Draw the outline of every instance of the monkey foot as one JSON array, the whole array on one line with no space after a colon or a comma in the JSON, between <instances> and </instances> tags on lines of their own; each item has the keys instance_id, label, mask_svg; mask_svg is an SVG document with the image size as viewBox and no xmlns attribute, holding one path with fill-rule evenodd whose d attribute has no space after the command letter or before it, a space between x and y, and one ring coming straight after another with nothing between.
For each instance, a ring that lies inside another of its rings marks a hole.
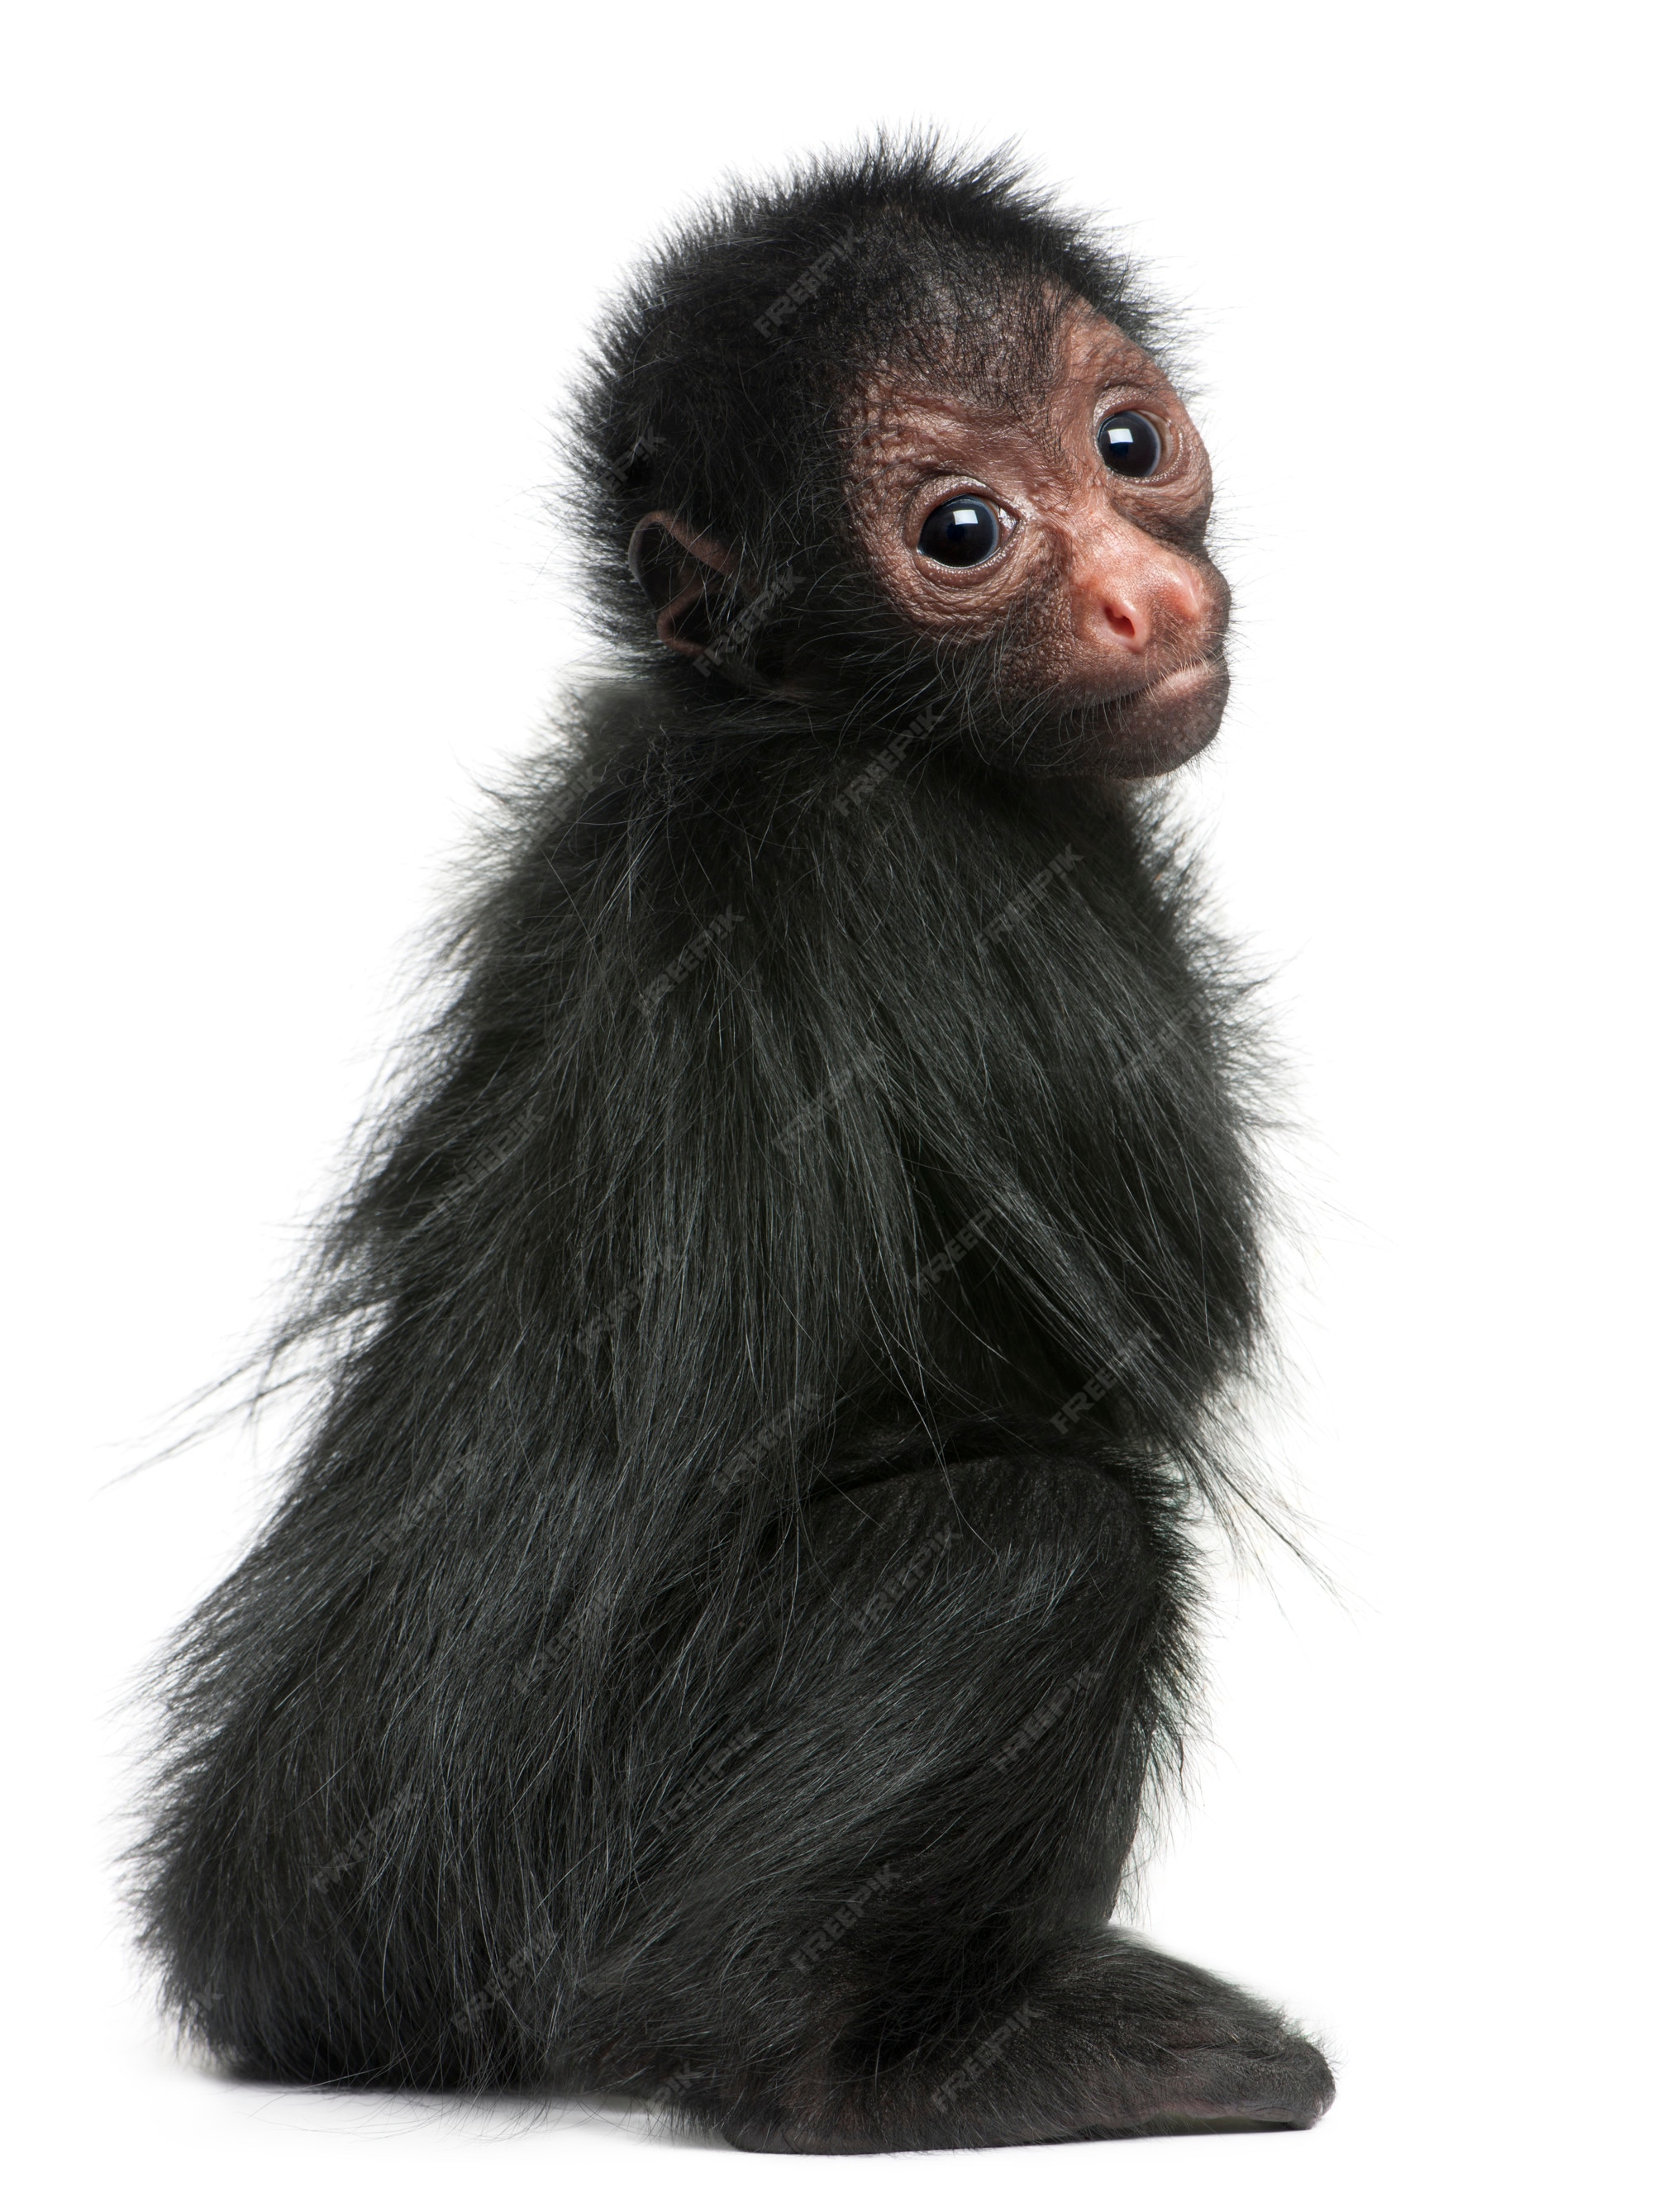
<instances>
[{"instance_id":1,"label":"monkey foot","mask_svg":"<svg viewBox=\"0 0 1653 2212\"><path fill-rule=\"evenodd\" d=\"M746 2152L804 2154L866 2154L909 2149L995 2147L1171 2135L1303 2130L1314 2125L1332 2103L1335 2088L1327 2061L1312 2044L1296 2039L1290 2048L1268 2057L1216 2051L1183 2052L1153 2069L1133 2068L1065 2118L1057 2106L1068 2102L1051 2084L1026 2081L1022 2100L998 2097L990 2109L936 2110L933 2099L902 2107L893 2100L877 2114L847 2105L808 2114L750 2112L726 2116L719 2126L730 2146Z\"/></svg>"},{"instance_id":2,"label":"monkey foot","mask_svg":"<svg viewBox=\"0 0 1653 2212\"><path fill-rule=\"evenodd\" d=\"M881 2069L874 2079L837 2078L776 2099L744 2095L717 2121L726 2141L740 2150L828 2154L1013 2145L1158 2135L1297 2130L1313 2126L1334 2100L1334 2081L1323 2054L1271 2008L1210 1975L1121 1936L1113 1938L1084 1978L1060 1969L1018 2008L945 2058Z\"/></svg>"}]
</instances>

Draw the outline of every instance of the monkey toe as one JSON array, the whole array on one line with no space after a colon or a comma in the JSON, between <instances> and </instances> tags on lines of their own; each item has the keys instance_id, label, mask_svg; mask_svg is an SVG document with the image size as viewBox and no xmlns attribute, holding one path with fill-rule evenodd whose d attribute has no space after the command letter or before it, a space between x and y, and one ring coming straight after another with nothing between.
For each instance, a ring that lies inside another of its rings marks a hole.
<instances>
[{"instance_id":1,"label":"monkey toe","mask_svg":"<svg viewBox=\"0 0 1653 2212\"><path fill-rule=\"evenodd\" d=\"M1263 2053L1225 2047L1169 2052L1158 2065L1133 2067L1126 2080L1111 2086L1105 2100L1114 2111L1083 2131L1088 2140L1166 2134L1307 2130L1316 2124L1334 2101L1336 2083L1323 2054L1308 2039L1291 2036L1279 2049Z\"/></svg>"}]
</instances>

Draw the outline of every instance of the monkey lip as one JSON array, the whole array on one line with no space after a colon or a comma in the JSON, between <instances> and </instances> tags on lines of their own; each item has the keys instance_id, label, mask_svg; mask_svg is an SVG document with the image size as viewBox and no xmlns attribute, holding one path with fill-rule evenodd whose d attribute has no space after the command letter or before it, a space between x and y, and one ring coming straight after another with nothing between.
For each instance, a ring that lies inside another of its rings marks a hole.
<instances>
[{"instance_id":1,"label":"monkey lip","mask_svg":"<svg viewBox=\"0 0 1653 2212\"><path fill-rule=\"evenodd\" d=\"M1133 708L1140 704L1170 705L1204 689L1225 672L1221 658L1212 657L1179 665L1139 686L1115 696L1112 703L1119 708Z\"/></svg>"}]
</instances>

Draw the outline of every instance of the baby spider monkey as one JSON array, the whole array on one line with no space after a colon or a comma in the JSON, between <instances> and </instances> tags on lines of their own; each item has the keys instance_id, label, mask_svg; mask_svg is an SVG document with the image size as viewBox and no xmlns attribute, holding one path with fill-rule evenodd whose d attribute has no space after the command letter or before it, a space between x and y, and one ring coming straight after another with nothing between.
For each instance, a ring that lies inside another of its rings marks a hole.
<instances>
[{"instance_id":1,"label":"baby spider monkey","mask_svg":"<svg viewBox=\"0 0 1653 2212\"><path fill-rule=\"evenodd\" d=\"M183 1628L164 1665L165 1747L137 1873L146 1940L191 2033L241 2074L285 2081L632 2093L746 2149L863 2153L1314 2122L1333 2095L1322 2056L1267 2005L1129 1936L1109 1919L1145 1803L1171 1783L1195 1694L1196 1522L1255 1510L1215 1407L1260 1346L1257 1054L1234 960L1206 927L1150 787L1213 737L1225 705L1227 591L1205 547L1211 471L1129 271L1001 161L952 159L930 143L878 145L721 201L650 259L600 333L574 422L577 496L560 519L584 548L613 664L503 811L485 878L453 935L453 992L321 1240L313 1291L277 1347L322 1346L328 1379L280 1506L244 1561Z\"/></svg>"}]
</instances>

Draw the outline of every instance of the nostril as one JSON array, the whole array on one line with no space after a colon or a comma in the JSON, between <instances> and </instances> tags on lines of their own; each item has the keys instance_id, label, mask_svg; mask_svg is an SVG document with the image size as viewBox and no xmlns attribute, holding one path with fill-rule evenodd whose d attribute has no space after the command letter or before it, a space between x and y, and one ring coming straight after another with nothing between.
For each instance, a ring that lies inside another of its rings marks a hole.
<instances>
[{"instance_id":1,"label":"nostril","mask_svg":"<svg viewBox=\"0 0 1653 2212\"><path fill-rule=\"evenodd\" d=\"M1108 597L1103 600L1102 611L1109 628L1122 641L1136 646L1146 641L1148 625L1131 602L1121 598Z\"/></svg>"},{"instance_id":2,"label":"nostril","mask_svg":"<svg viewBox=\"0 0 1653 2212\"><path fill-rule=\"evenodd\" d=\"M1208 594L1203 590L1196 579L1190 575L1176 575L1170 579L1167 592L1172 614L1191 628L1200 625L1206 619L1209 610Z\"/></svg>"}]
</instances>

